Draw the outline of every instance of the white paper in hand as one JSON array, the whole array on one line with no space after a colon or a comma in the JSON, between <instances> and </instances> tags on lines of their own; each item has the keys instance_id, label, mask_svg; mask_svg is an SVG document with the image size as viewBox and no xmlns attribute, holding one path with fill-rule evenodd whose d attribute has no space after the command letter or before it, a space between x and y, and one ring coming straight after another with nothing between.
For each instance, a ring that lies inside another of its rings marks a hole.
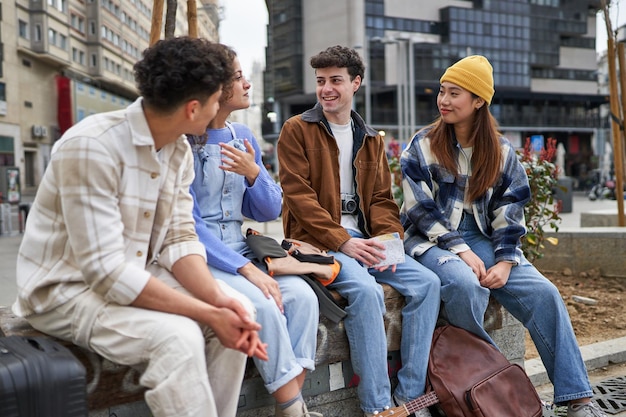
<instances>
[{"instance_id":1,"label":"white paper in hand","mask_svg":"<svg viewBox=\"0 0 626 417\"><path fill-rule=\"evenodd\" d=\"M400 237L399 233L395 232L374 237L372 239L382 243L385 247L383 252L386 258L378 263L371 266L375 268L390 265L394 265L404 263L405 259L405 253L402 239Z\"/></svg>"}]
</instances>

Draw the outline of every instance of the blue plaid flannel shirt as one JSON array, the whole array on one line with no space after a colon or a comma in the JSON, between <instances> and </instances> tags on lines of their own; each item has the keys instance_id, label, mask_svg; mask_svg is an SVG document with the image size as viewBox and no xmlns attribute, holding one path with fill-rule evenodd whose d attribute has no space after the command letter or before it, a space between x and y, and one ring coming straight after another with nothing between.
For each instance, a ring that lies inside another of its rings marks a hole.
<instances>
[{"instance_id":1,"label":"blue plaid flannel shirt","mask_svg":"<svg viewBox=\"0 0 626 417\"><path fill-rule=\"evenodd\" d=\"M429 248L436 245L453 253L463 252L469 248L457 230L463 214L465 189L467 175L456 175L441 166L430 151L429 128L416 133L401 156L401 165L403 178L404 203L401 209L401 219L405 232L405 251L412 256L421 255ZM522 258L520 238L526 233L524 214L524 206L530 199L530 189L526 173L513 147L505 137L500 138L503 157L501 175L496 184L482 197L471 204L472 212L482 233L493 241L496 262L505 261L518 264ZM457 154L462 157L460 147Z\"/></svg>"}]
</instances>

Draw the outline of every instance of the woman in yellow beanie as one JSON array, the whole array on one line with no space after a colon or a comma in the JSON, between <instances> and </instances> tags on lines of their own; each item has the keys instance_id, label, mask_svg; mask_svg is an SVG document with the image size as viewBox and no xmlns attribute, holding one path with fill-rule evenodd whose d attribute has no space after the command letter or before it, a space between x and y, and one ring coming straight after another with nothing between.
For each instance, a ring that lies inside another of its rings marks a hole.
<instances>
[{"instance_id":1,"label":"woman in yellow beanie","mask_svg":"<svg viewBox=\"0 0 626 417\"><path fill-rule=\"evenodd\" d=\"M442 282L441 293L444 309L450 324L464 328L494 343L483 327L483 318L491 295L516 317L529 331L554 387L554 402L559 405L569 404L567 417L607 417L591 400L593 394L566 307L556 287L525 258L520 247L520 239L525 233L524 206L531 198L527 176L511 144L497 131L497 123L488 109L494 94L493 69L486 57L475 55L464 58L447 69L441 78L437 103L440 116L435 122L416 133L401 158L405 194L401 215L405 230L405 248L409 254L436 273Z\"/></svg>"}]
</instances>

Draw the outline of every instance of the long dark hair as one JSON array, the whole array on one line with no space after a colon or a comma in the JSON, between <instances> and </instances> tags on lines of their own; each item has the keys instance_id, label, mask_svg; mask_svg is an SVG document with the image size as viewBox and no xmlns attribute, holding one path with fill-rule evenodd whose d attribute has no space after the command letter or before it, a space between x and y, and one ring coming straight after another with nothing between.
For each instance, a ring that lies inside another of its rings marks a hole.
<instances>
[{"instance_id":1,"label":"long dark hair","mask_svg":"<svg viewBox=\"0 0 626 417\"><path fill-rule=\"evenodd\" d=\"M497 122L490 112L486 104L476 110L469 142L473 149L471 161L472 174L466 199L471 202L483 196L496 182L499 177L503 158L500 147L500 135ZM454 136L454 125L445 123L440 117L430 125L431 130L428 135L431 141L431 151L443 167L458 176L457 154L456 143Z\"/></svg>"}]
</instances>

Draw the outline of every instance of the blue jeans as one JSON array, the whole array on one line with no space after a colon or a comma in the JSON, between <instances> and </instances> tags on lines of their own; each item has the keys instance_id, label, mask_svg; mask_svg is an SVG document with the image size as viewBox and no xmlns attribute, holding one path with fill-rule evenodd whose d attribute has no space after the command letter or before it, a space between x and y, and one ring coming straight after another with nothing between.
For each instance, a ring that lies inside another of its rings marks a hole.
<instances>
[{"instance_id":1,"label":"blue jeans","mask_svg":"<svg viewBox=\"0 0 626 417\"><path fill-rule=\"evenodd\" d=\"M389 284L405 297L406 304L402 310L401 358L402 366L397 375L399 383L394 394L403 401L413 399L424 393L429 351L438 315L440 302L440 282L437 276L407 255L404 263L398 265L395 273L391 272L391 268L383 272L366 268L354 259L340 252L328 252L343 264L341 271L329 288L336 290L348 303L344 323L349 343L351 360L354 372L360 377L358 392L362 410L368 413L380 412L387 406L391 406L391 387L389 378L387 356L387 342L383 318L385 312L384 295L380 283ZM353 236L360 237L357 233L350 231Z\"/></svg>"},{"instance_id":2,"label":"blue jeans","mask_svg":"<svg viewBox=\"0 0 626 417\"><path fill-rule=\"evenodd\" d=\"M462 259L448 251L435 246L429 249L416 259L436 273L441 280L441 295L448 321L452 324L468 330L493 343L492 339L483 328L484 315L491 295L527 328L546 369L554 388L554 403L562 404L574 399L592 397L593 393L589 383L586 369L580 352L566 307L557 288L523 257L521 264L512 267L508 281L504 287L492 290L480 286L477 277ZM465 241L476 255L482 259L487 269L494 265L494 249L491 240L482 234L472 216L464 215L458 230Z\"/></svg>"},{"instance_id":3,"label":"blue jeans","mask_svg":"<svg viewBox=\"0 0 626 417\"><path fill-rule=\"evenodd\" d=\"M319 317L319 305L316 295L307 283L301 278L293 275L276 277L281 292L284 309L284 316L280 311L272 298L267 299L261 290L241 275L233 275L215 268L208 265L215 278L222 280L230 286L245 295L251 300L257 311L257 321L262 327L259 333L261 340L268 345L267 350L269 360L265 361L254 358L254 362L264 382L266 389L271 394L301 373L304 369L313 370L315 365L315 358Z\"/></svg>"}]
</instances>

